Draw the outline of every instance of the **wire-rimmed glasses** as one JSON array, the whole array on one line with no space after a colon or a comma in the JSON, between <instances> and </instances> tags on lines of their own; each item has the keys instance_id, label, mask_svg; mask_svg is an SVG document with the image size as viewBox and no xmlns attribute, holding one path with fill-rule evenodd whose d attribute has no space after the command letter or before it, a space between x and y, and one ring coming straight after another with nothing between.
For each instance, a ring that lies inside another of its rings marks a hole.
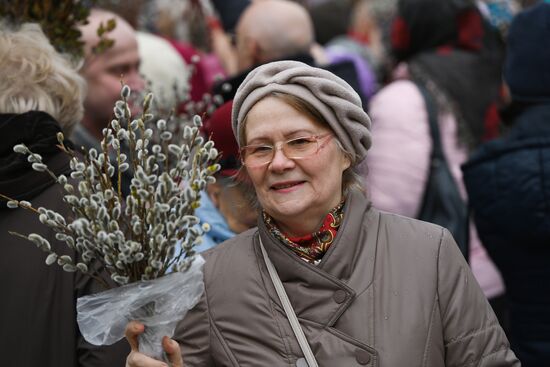
<instances>
[{"instance_id":1,"label":"wire-rimmed glasses","mask_svg":"<svg viewBox=\"0 0 550 367\"><path fill-rule=\"evenodd\" d=\"M326 138L330 138L333 136L330 132L325 134L306 136L294 138L273 144L254 144L245 146L240 149L241 160L243 165L250 168L260 167L268 164L273 160L276 150L281 149L283 153L287 158L295 160L309 157L318 153L325 144L320 143Z\"/></svg>"}]
</instances>

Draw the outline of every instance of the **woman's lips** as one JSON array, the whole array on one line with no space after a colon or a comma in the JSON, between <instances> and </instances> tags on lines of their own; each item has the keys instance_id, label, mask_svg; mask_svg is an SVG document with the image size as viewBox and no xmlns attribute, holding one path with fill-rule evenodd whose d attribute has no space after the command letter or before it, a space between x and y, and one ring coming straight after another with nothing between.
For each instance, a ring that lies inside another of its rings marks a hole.
<instances>
[{"instance_id":1,"label":"woman's lips","mask_svg":"<svg viewBox=\"0 0 550 367\"><path fill-rule=\"evenodd\" d=\"M292 191L297 187L304 183L304 181L288 181L286 182L281 182L271 185L270 189L275 191L278 192L287 192Z\"/></svg>"}]
</instances>

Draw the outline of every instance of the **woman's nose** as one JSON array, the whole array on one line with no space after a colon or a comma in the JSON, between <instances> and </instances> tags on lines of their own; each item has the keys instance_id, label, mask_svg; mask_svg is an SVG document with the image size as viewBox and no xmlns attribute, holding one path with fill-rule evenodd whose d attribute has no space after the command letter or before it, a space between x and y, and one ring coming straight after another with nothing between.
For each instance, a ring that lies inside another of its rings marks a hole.
<instances>
[{"instance_id":1,"label":"woman's nose","mask_svg":"<svg viewBox=\"0 0 550 367\"><path fill-rule=\"evenodd\" d=\"M293 160L287 157L284 153L282 146L277 146L279 147L274 147L273 158L269 165L270 169L274 171L280 171L288 169L294 167L295 164Z\"/></svg>"}]
</instances>

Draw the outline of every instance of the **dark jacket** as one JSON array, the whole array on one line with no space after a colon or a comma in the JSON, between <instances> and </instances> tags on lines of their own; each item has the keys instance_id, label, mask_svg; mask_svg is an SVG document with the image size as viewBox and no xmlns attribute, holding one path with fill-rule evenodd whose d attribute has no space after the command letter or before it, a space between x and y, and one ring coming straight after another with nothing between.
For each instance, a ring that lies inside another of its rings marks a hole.
<instances>
[{"instance_id":1,"label":"dark jacket","mask_svg":"<svg viewBox=\"0 0 550 367\"><path fill-rule=\"evenodd\" d=\"M464 178L478 231L481 239L503 275L510 301L510 308L512 345L525 366L550 366L550 281L550 196L550 102L540 104L533 104L525 107L515 120L514 126L506 137L488 143L475 152L464 168ZM527 343L532 343L532 347L524 348Z\"/></svg>"},{"instance_id":2,"label":"dark jacket","mask_svg":"<svg viewBox=\"0 0 550 367\"><path fill-rule=\"evenodd\" d=\"M10 235L7 231L14 231L22 234L37 233L49 240L55 252L75 257L75 251L68 249L66 245L55 240L52 231L38 221L37 215L24 209L8 209L4 200L0 204L0 292L2 299L0 303L0 367L26 367L123 366L129 350L126 342L122 341L110 347L95 347L84 341L77 326L75 305L77 297L102 290L97 284L79 273L66 273L56 264L49 266L45 264L46 254L29 241ZM68 172L68 157L56 147L56 133L61 131L56 121L50 116L42 112L30 112L20 115L0 114L0 133L2 137L0 148L0 193L16 199L30 201L34 207L46 207L65 215L69 214L62 200L62 190L47 174L33 171L24 156L12 152L13 145L24 142L33 151L40 154L56 174Z\"/></svg>"},{"instance_id":3,"label":"dark jacket","mask_svg":"<svg viewBox=\"0 0 550 367\"><path fill-rule=\"evenodd\" d=\"M508 110L512 112L508 117L512 127L505 137L482 146L472 157L470 162L464 167L464 177L480 237L503 275L510 302L510 328L512 345L525 367L550 366L550 256L550 74L547 69L550 62L550 4L541 2L516 15L509 29L507 44L507 57L504 74L513 102Z\"/></svg>"},{"instance_id":4,"label":"dark jacket","mask_svg":"<svg viewBox=\"0 0 550 367\"><path fill-rule=\"evenodd\" d=\"M205 294L199 303L178 326L175 337L181 343L185 366L305 366L303 355L272 284L259 248L259 236L277 271L320 367L378 366L383 367L500 366L520 366L487 301L448 231L438 226L399 216L380 212L372 208L362 193L352 191L346 200L343 222L331 247L317 266L307 263L273 237L260 220L258 228L244 232L205 253Z\"/></svg>"}]
</instances>

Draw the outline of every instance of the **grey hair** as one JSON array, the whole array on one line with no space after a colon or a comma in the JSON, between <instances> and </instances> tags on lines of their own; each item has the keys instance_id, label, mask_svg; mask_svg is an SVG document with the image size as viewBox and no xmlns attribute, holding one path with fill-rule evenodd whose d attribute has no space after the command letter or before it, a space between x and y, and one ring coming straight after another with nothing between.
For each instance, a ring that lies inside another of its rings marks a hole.
<instances>
[{"instance_id":1,"label":"grey hair","mask_svg":"<svg viewBox=\"0 0 550 367\"><path fill-rule=\"evenodd\" d=\"M0 95L0 113L23 113L33 110L43 111L49 114L58 121L64 132L68 135L76 123L80 121L83 115L83 101L85 96L86 84L84 80L77 72L77 67L72 60L60 54L54 49L38 24L32 23L26 23L19 26L14 26L4 22L0 22L0 84L2 88Z\"/></svg>"},{"instance_id":2,"label":"grey hair","mask_svg":"<svg viewBox=\"0 0 550 367\"><path fill-rule=\"evenodd\" d=\"M342 182L343 194L346 195L352 189L353 189L366 193L366 191L363 183L364 181L360 173L359 165L356 163L354 163L354 159L355 155L345 149L339 140L335 137L334 139L337 146L341 151L352 163L343 173Z\"/></svg>"}]
</instances>

